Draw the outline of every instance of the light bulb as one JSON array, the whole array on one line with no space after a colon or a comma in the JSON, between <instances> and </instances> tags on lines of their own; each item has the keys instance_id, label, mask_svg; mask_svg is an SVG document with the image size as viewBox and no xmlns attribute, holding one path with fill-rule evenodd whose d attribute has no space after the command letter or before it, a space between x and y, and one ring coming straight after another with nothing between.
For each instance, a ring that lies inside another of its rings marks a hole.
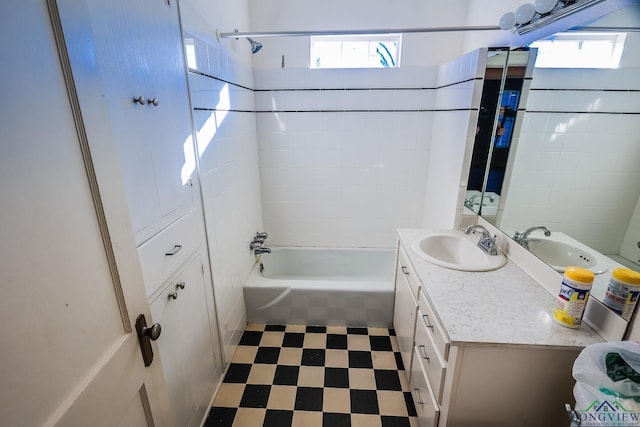
<instances>
[{"instance_id":1,"label":"light bulb","mask_svg":"<svg viewBox=\"0 0 640 427\"><path fill-rule=\"evenodd\" d=\"M530 22L535 14L534 6L530 3L525 3L516 9L515 16L516 22L522 25Z\"/></svg>"},{"instance_id":2,"label":"light bulb","mask_svg":"<svg viewBox=\"0 0 640 427\"><path fill-rule=\"evenodd\" d=\"M555 7L558 3L558 0L535 0L533 4L534 6L535 11L540 14L544 14L548 13L555 8Z\"/></svg>"},{"instance_id":3,"label":"light bulb","mask_svg":"<svg viewBox=\"0 0 640 427\"><path fill-rule=\"evenodd\" d=\"M516 18L514 13L512 12L508 12L503 15L502 16L499 21L499 25L502 30L512 30L516 23Z\"/></svg>"}]
</instances>

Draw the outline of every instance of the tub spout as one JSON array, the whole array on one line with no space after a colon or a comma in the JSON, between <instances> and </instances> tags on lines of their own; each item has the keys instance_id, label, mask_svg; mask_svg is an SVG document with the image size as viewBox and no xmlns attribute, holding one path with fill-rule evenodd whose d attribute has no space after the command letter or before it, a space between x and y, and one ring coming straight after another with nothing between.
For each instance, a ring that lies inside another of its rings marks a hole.
<instances>
[{"instance_id":1,"label":"tub spout","mask_svg":"<svg viewBox=\"0 0 640 427\"><path fill-rule=\"evenodd\" d=\"M270 248L262 247L262 246L254 249L254 251L255 255L259 255L265 253L271 253L271 249Z\"/></svg>"}]
</instances>

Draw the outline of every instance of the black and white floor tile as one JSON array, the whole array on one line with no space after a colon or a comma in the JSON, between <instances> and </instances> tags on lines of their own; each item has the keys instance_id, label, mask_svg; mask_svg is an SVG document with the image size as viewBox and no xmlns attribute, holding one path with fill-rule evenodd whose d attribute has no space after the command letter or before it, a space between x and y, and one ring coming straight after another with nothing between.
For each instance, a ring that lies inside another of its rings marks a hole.
<instances>
[{"instance_id":1,"label":"black and white floor tile","mask_svg":"<svg viewBox=\"0 0 640 427\"><path fill-rule=\"evenodd\" d=\"M326 427L409 427L418 426L415 409L405 374L393 329L377 328L330 327L288 325L248 325L215 399L205 424L206 427Z\"/></svg>"}]
</instances>

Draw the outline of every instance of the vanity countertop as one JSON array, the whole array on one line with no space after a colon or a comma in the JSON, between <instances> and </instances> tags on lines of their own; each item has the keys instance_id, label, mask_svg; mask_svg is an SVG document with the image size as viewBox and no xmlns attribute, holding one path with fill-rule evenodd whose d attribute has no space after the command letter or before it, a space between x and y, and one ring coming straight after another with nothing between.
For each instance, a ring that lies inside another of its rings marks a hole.
<instances>
[{"instance_id":1,"label":"vanity countertop","mask_svg":"<svg viewBox=\"0 0 640 427\"><path fill-rule=\"evenodd\" d=\"M590 344L604 342L600 335L583 322L580 328L572 329L561 326L552 319L556 299L509 259L504 267L493 271L483 272L468 272L449 269L428 262L414 252L412 245L415 240L424 236L428 230L420 229L399 229L397 233L413 267L426 292L426 296L434 308L452 343L456 345L475 344L491 344L565 347L570 348L583 347Z\"/></svg>"}]
</instances>

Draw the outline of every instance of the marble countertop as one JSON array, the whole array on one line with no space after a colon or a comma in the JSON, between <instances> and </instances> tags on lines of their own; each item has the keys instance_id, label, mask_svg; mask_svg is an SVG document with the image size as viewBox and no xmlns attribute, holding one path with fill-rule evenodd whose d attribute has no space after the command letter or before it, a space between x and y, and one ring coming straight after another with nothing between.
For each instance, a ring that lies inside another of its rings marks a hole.
<instances>
[{"instance_id":1,"label":"marble countertop","mask_svg":"<svg viewBox=\"0 0 640 427\"><path fill-rule=\"evenodd\" d=\"M398 229L397 234L422 285L427 298L435 310L452 343L456 345L470 344L548 346L574 348L605 341L600 335L583 322L580 328L572 329L561 326L552 319L556 299L539 285L513 262L509 259L505 266L497 270L486 272L468 272L453 270L438 266L423 259L412 248L413 242L427 234L429 230L419 229Z\"/></svg>"}]
</instances>

